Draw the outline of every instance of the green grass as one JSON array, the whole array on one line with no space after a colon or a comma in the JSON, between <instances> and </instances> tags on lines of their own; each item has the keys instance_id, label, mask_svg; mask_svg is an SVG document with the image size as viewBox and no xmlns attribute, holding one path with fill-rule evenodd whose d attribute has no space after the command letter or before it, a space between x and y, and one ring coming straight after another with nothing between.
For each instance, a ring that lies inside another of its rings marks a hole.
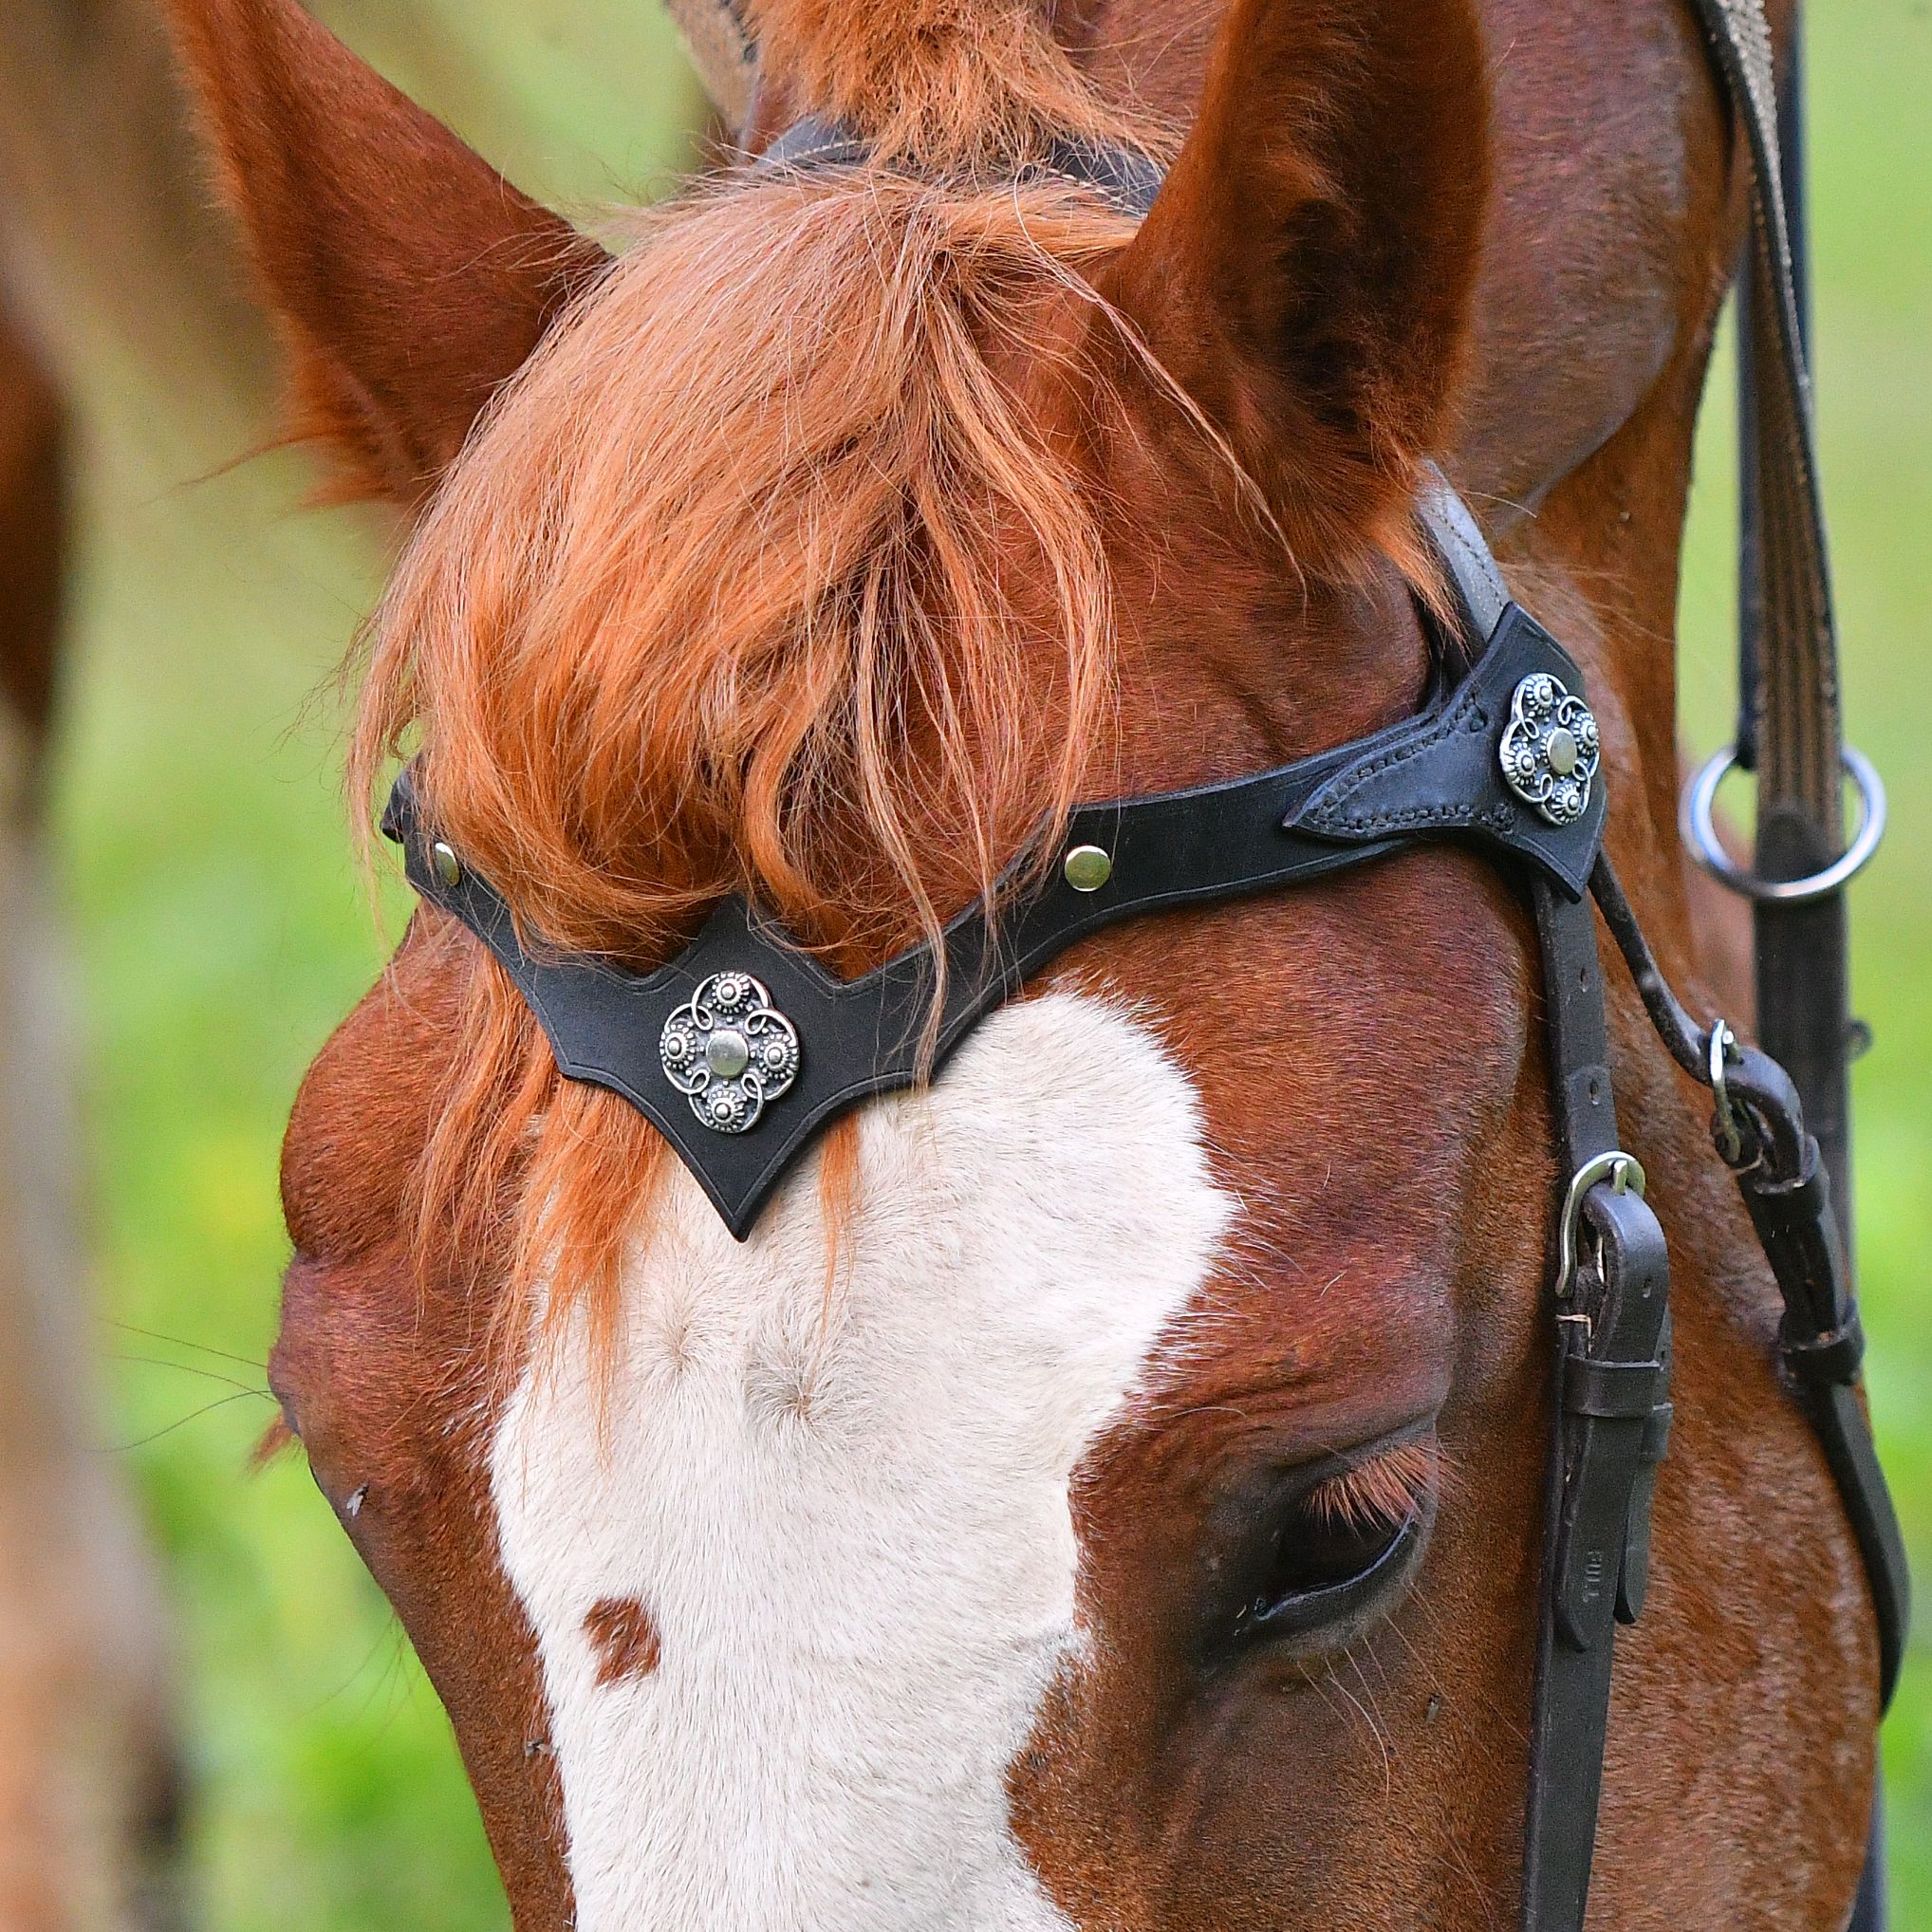
<instances>
[{"instance_id":1,"label":"green grass","mask_svg":"<svg viewBox=\"0 0 1932 1932\"><path fill-rule=\"evenodd\" d=\"M342 713L324 686L377 585L377 548L348 516L296 517L307 472L291 457L185 487L162 392L133 389L123 371L102 399L88 512L96 542L83 585L55 827L84 988L95 1285L112 1377L112 1433L166 1564L178 1620L183 1711L198 1774L197 1877L214 1932L348 1932L403 1924L442 1932L502 1925L505 1915L444 1721L388 1614L295 1458L251 1479L244 1464L271 1407L206 1373L259 1386L285 1252L274 1190L278 1138L300 1071L384 955L350 861L338 786ZM1921 1271L1932 1245L1932 1117L1921 1096L1932 1048L1932 778L1926 541L1932 509L1932 14L1926 0L1817 0L1812 31L1821 409L1855 734L1891 780L1898 828L1856 901L1859 1001L1879 1040L1858 1075L1863 1260L1878 1425L1922 1570L1932 1570L1932 1314ZM340 0L331 14L536 191L582 203L652 185L677 158L689 96L651 9L584 0L519 10L499 0L450 9L461 59L431 66L384 0ZM1719 381L1709 415L1685 596L1687 728L1705 744L1720 730L1728 697L1728 393ZM1916 1648L1888 1740L1902 1924L1932 1916L1932 1673ZM152 1344L129 1328L180 1337L196 1347Z\"/></svg>"}]
</instances>

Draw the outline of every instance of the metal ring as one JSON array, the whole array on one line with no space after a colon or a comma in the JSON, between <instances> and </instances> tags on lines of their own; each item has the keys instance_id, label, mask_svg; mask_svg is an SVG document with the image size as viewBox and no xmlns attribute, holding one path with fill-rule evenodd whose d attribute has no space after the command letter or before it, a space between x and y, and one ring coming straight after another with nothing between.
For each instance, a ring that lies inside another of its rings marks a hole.
<instances>
[{"instance_id":1,"label":"metal ring","mask_svg":"<svg viewBox=\"0 0 1932 1932\"><path fill-rule=\"evenodd\" d=\"M1737 864L1723 847L1712 821L1717 790L1738 760L1735 745L1718 752L1703 765L1686 786L1681 801L1680 825L1682 837L1700 865L1731 889L1756 901L1793 904L1816 901L1838 891L1862 870L1877 849L1886 829L1887 807L1885 787L1875 766L1849 745L1841 748L1841 765L1859 793L1863 816L1856 839L1833 864L1805 878L1790 881L1768 881Z\"/></svg>"},{"instance_id":2,"label":"metal ring","mask_svg":"<svg viewBox=\"0 0 1932 1932\"><path fill-rule=\"evenodd\" d=\"M1558 1300L1568 1300L1573 1290L1578 1259L1578 1228L1584 1201L1596 1185L1607 1179L1617 1193L1634 1193L1641 1198L1645 1195L1646 1176L1638 1159L1623 1150L1612 1150L1587 1160L1570 1180L1566 1195L1559 1225L1559 1254L1555 1291Z\"/></svg>"}]
</instances>

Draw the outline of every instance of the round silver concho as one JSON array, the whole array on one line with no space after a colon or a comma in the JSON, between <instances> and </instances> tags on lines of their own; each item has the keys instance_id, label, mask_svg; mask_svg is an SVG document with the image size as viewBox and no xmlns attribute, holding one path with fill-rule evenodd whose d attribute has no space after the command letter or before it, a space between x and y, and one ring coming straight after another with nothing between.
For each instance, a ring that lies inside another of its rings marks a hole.
<instances>
[{"instance_id":1,"label":"round silver concho","mask_svg":"<svg viewBox=\"0 0 1932 1932\"><path fill-rule=\"evenodd\" d=\"M666 1021L660 1039L660 1058L666 1077L688 1099L697 1120L715 1131L732 1135L746 1132L757 1124L767 1104L790 1088L800 1066L800 1044L794 1025L771 1004L766 986L747 973L728 972L709 976Z\"/></svg>"},{"instance_id":2,"label":"round silver concho","mask_svg":"<svg viewBox=\"0 0 1932 1932\"><path fill-rule=\"evenodd\" d=\"M1503 775L1511 791L1554 826L1565 827L1578 821L1587 809L1600 760L1599 727L1588 706L1546 672L1524 678L1514 694L1511 719L1502 736L1498 755Z\"/></svg>"}]
</instances>

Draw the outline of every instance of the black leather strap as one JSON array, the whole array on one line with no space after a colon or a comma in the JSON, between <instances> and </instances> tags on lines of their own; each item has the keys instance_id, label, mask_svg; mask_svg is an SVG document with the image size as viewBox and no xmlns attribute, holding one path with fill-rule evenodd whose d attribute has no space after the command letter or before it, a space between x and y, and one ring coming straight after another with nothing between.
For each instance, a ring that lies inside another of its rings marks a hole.
<instances>
[{"instance_id":1,"label":"black leather strap","mask_svg":"<svg viewBox=\"0 0 1932 1932\"><path fill-rule=\"evenodd\" d=\"M1559 828L1510 798L1497 765L1497 743L1512 694L1525 678L1548 673L1580 692L1579 673L1547 632L1511 604L1464 683L1422 713L1368 737L1247 780L1080 808L1071 818L1065 848L1094 847L1108 857L1105 882L1080 891L1056 864L1038 885L1012 885L995 929L975 904L945 929L945 991L936 1031L927 1027L936 958L918 947L855 981L836 981L777 927L737 898L722 903L679 957L650 975L553 949L520 932L500 894L453 852L454 879L437 864L436 826L407 770L397 780L383 829L403 846L408 879L421 897L461 920L492 951L541 1022L565 1076L615 1090L663 1133L741 1240L791 1164L826 1124L868 1097L910 1085L942 1062L978 1019L1075 940L1114 922L1165 908L1285 888L1368 861L1421 838L1468 838L1550 880L1568 898L1581 894L1594 862L1603 824L1602 785L1578 821ZM659 1050L667 1021L714 974L751 974L796 1031L800 1048L796 1079L750 1131L721 1134L700 1121L665 1070Z\"/></svg>"},{"instance_id":2,"label":"black leather strap","mask_svg":"<svg viewBox=\"0 0 1932 1932\"><path fill-rule=\"evenodd\" d=\"M1098 845L1111 856L1112 878L1096 892L1076 892L1057 867L996 935L975 904L945 929L946 987L937 1032L927 1032L935 959L920 946L855 981L841 982L740 898L723 901L678 958L650 975L525 940L501 896L467 864L453 884L438 869L432 846L437 835L407 771L397 780L383 829L403 846L408 879L421 897L465 923L493 953L541 1022L564 1076L614 1090L654 1124L694 1174L736 1238L745 1239L786 1172L826 1124L870 1096L909 1086L943 1062L975 1023L1049 959L1087 934L1120 920L1164 907L1287 886L1377 857L1393 840L1347 846L1282 830L1281 821L1339 760L1334 755L1232 786L1086 809L1073 817L1068 845ZM801 1045L797 1080L750 1132L719 1133L700 1123L664 1070L659 1047L667 1021L714 974L751 974L795 1030Z\"/></svg>"},{"instance_id":3,"label":"black leather strap","mask_svg":"<svg viewBox=\"0 0 1932 1932\"><path fill-rule=\"evenodd\" d=\"M1097 189L1124 213L1144 216L1158 193L1164 174L1159 164L1142 151L1118 143L1060 135L1053 139L1039 164L1022 171L1021 180L1058 177ZM760 168L817 169L860 166L871 158L865 141L836 121L822 116L807 116L777 136L757 158Z\"/></svg>"},{"instance_id":4,"label":"black leather strap","mask_svg":"<svg viewBox=\"0 0 1932 1932\"><path fill-rule=\"evenodd\" d=\"M1520 607L1505 602L1484 657L1443 709L1378 750L1366 750L1315 791L1288 823L1297 830L1352 844L1452 832L1477 835L1517 858L1532 861L1574 899L1583 895L1601 838L1607 791L1602 783L1592 784L1582 822L1558 827L1513 794L1505 783L1496 750L1516 690L1528 676L1550 675L1573 696L1583 689L1579 670L1556 641Z\"/></svg>"},{"instance_id":5,"label":"black leather strap","mask_svg":"<svg viewBox=\"0 0 1932 1932\"><path fill-rule=\"evenodd\" d=\"M1435 466L1429 467L1430 483L1420 507L1421 518L1447 582L1458 602L1466 636L1485 640L1494 634L1512 598L1484 537L1463 499Z\"/></svg>"},{"instance_id":6,"label":"black leather strap","mask_svg":"<svg viewBox=\"0 0 1932 1932\"><path fill-rule=\"evenodd\" d=\"M1864 1346L1829 1168L1817 1141L1809 1133L1796 1086L1777 1061L1741 1042L1726 1064L1724 1105L1714 1120L1714 1145L1732 1168L1785 1306L1780 1339L1780 1359L1821 1442L1862 1555L1879 1633L1881 1705L1890 1703L1909 1628L1910 1578L1900 1530L1857 1384ZM1708 1087L1711 1084L1710 1031L1698 1027L1665 982L1606 853L1599 858L1591 887L1658 1032L1681 1067Z\"/></svg>"},{"instance_id":7,"label":"black leather strap","mask_svg":"<svg viewBox=\"0 0 1932 1932\"><path fill-rule=\"evenodd\" d=\"M1833 863L1844 848L1840 776L1842 724L1834 606L1815 446L1810 363L1801 77L1802 14L1793 15L1791 61L1779 84L1762 0L1693 0L1750 157L1752 221L1738 293L1739 472L1739 762L1759 774L1756 872L1769 882L1810 877ZM1835 1191L1842 1250L1852 1253L1849 1130L1848 925L1843 890L1808 903L1755 902L1757 1031L1767 1049L1793 1075ZM1856 1526L1861 1496L1880 1498L1887 1530L1872 1519L1859 1533L1885 1628L1888 1593L1904 1601L1904 1559L1862 1408L1847 1384L1812 1409ZM1882 1790L1875 1793L1865 1874L1853 1908L1849 1932L1881 1932L1886 1921Z\"/></svg>"},{"instance_id":8,"label":"black leather strap","mask_svg":"<svg viewBox=\"0 0 1932 1932\"><path fill-rule=\"evenodd\" d=\"M1894 1508L1881 1469L1858 1384L1865 1340L1848 1279L1829 1170L1816 1139L1808 1133L1794 1084L1775 1060L1747 1046L1727 1074L1727 1090L1747 1129L1735 1165L1737 1184L1786 1305L1780 1335L1780 1359L1820 1440L1854 1533L1869 1582L1879 1635L1881 1708L1889 1704L1895 1690L1909 1629L1909 1572Z\"/></svg>"},{"instance_id":9,"label":"black leather strap","mask_svg":"<svg viewBox=\"0 0 1932 1932\"><path fill-rule=\"evenodd\" d=\"M1653 1471L1667 1447L1671 1411L1667 1260L1662 1229L1643 1198L1633 1167L1620 1167L1605 1003L1592 907L1540 881L1533 888L1545 986L1551 1078L1565 1177L1603 1173L1591 1185L1567 1187L1565 1212L1575 1214L1574 1242L1583 1256L1572 1280L1557 1280L1552 1310L1554 1391L1539 1638L1533 1711L1521 1918L1526 1932L1581 1932L1587 1904L1607 1726L1616 1621L1634 1622L1645 1600ZM1571 1245L1559 1227L1555 1251Z\"/></svg>"}]
</instances>

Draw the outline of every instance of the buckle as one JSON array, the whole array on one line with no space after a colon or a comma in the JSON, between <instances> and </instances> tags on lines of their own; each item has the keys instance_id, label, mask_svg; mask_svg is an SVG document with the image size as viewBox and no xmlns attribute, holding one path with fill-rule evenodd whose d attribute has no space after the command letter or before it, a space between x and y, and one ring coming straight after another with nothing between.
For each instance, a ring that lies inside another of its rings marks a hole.
<instances>
[{"instance_id":1,"label":"buckle","mask_svg":"<svg viewBox=\"0 0 1932 1932\"><path fill-rule=\"evenodd\" d=\"M1579 1235L1583 1204L1593 1188L1607 1180L1617 1194L1634 1193L1640 1199L1645 1195L1646 1178L1640 1161L1624 1150L1612 1150L1587 1160L1571 1178L1565 1196L1559 1226L1558 1259L1555 1291L1558 1301L1568 1301L1573 1295L1580 1256Z\"/></svg>"},{"instance_id":2,"label":"buckle","mask_svg":"<svg viewBox=\"0 0 1932 1932\"><path fill-rule=\"evenodd\" d=\"M1731 1067L1741 1063L1741 1051L1735 1034L1726 1021L1719 1017L1713 1022L1707 1042L1707 1076L1714 1101L1713 1137L1723 1161L1734 1169L1742 1164L1744 1146L1739 1116L1729 1093L1728 1071Z\"/></svg>"}]
</instances>

